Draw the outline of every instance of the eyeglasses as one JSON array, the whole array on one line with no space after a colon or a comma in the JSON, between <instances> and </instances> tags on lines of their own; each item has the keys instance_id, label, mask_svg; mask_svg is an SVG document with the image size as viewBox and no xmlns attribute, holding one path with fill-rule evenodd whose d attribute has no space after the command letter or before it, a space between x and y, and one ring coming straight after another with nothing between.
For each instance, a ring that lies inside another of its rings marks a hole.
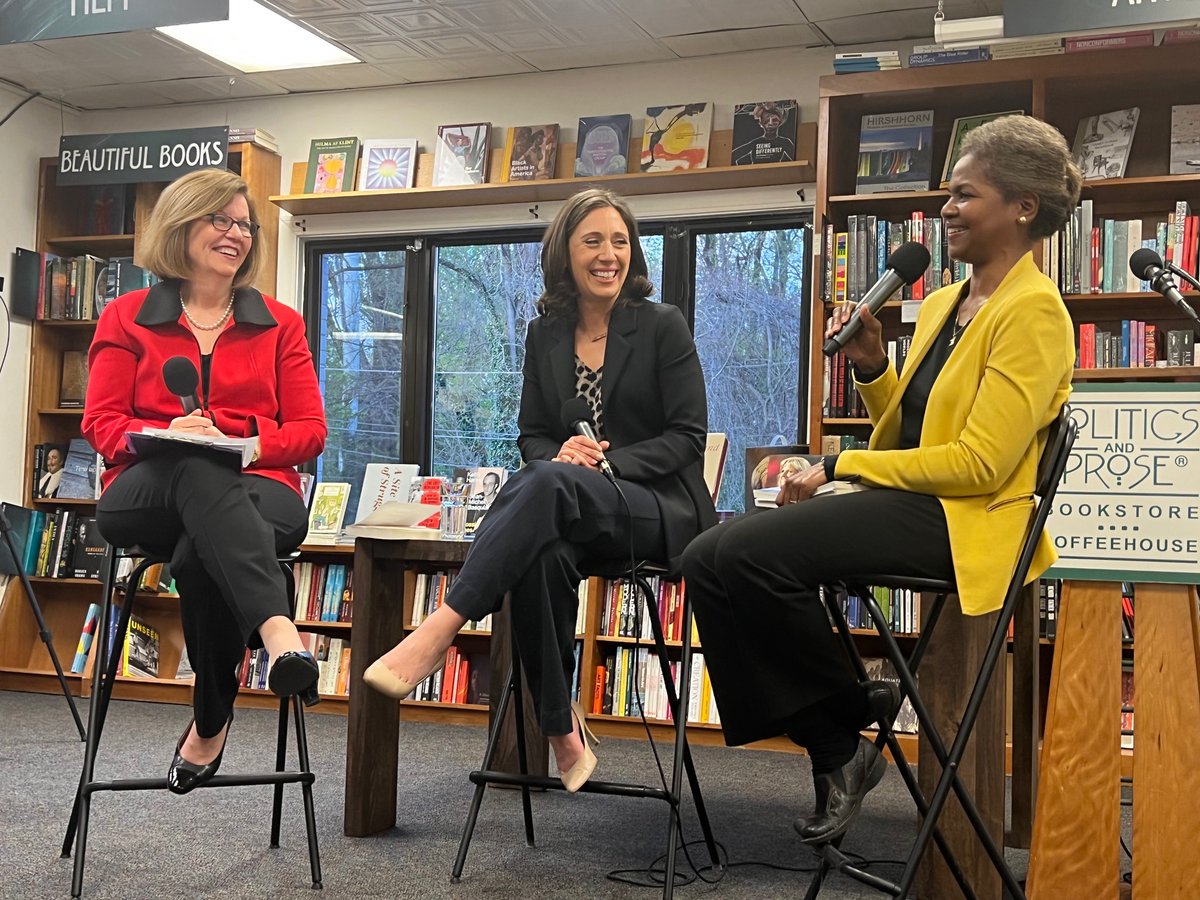
<instances>
[{"instance_id":1,"label":"eyeglasses","mask_svg":"<svg viewBox=\"0 0 1200 900\"><path fill-rule=\"evenodd\" d=\"M242 234L251 238L255 237L261 226L257 223L246 220L237 220L220 213L213 213L200 217L209 221L214 228L222 232L229 232L235 223Z\"/></svg>"}]
</instances>

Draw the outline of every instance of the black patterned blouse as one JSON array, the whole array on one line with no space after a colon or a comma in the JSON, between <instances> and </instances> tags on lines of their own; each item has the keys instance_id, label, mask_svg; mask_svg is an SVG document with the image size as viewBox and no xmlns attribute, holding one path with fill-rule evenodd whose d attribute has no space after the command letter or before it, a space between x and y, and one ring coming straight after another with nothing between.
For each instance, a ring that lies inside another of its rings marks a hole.
<instances>
[{"instance_id":1,"label":"black patterned blouse","mask_svg":"<svg viewBox=\"0 0 1200 900\"><path fill-rule=\"evenodd\" d=\"M592 370L576 356L576 396L586 400L592 411L594 424L598 439L603 437L604 432L603 409L603 403L601 393L601 382L603 366L597 370Z\"/></svg>"}]
</instances>

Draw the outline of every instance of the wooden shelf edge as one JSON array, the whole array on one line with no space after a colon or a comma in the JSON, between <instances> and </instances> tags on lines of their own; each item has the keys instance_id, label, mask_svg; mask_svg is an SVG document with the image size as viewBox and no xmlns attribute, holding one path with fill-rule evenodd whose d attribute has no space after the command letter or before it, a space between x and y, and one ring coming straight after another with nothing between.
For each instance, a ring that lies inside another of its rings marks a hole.
<instances>
[{"instance_id":1,"label":"wooden shelf edge","mask_svg":"<svg viewBox=\"0 0 1200 900\"><path fill-rule=\"evenodd\" d=\"M1169 366L1167 367L1109 368L1074 369L1073 382L1101 381L1180 380L1200 380L1200 366Z\"/></svg>"},{"instance_id":2,"label":"wooden shelf edge","mask_svg":"<svg viewBox=\"0 0 1200 900\"><path fill-rule=\"evenodd\" d=\"M271 203L294 215L307 215L393 211L413 209L492 205L562 200L589 186L605 187L627 196L811 183L815 178L815 165L808 160L747 166L723 166L683 171L621 174L588 178L553 179L540 181L491 183L443 187L418 187L394 191L350 191L333 194L294 194L270 196Z\"/></svg>"}]
</instances>

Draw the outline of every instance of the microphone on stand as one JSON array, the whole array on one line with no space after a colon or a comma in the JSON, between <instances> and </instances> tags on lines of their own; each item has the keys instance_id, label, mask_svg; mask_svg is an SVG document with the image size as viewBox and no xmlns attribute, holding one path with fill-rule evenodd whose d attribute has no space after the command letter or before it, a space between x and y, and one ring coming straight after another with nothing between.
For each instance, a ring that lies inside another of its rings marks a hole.
<instances>
[{"instance_id":1,"label":"microphone on stand","mask_svg":"<svg viewBox=\"0 0 1200 900\"><path fill-rule=\"evenodd\" d=\"M1132 254L1129 261L1130 269L1135 276L1150 283L1151 288L1166 298L1187 316L1194 330L1200 335L1200 319L1195 310L1182 295L1176 286L1169 270L1164 267L1162 259L1154 250L1147 248L1140 248Z\"/></svg>"},{"instance_id":2,"label":"microphone on stand","mask_svg":"<svg viewBox=\"0 0 1200 900\"><path fill-rule=\"evenodd\" d=\"M577 434L593 441L599 442L592 423L592 411L587 401L580 397L574 397L564 403L561 412L561 419L565 427ZM615 473L607 459L602 458L599 463L599 467L608 479L615 484L616 480Z\"/></svg>"},{"instance_id":3,"label":"microphone on stand","mask_svg":"<svg viewBox=\"0 0 1200 900\"><path fill-rule=\"evenodd\" d=\"M201 408L198 393L199 375L195 366L187 357L176 356L169 359L163 364L162 371L164 382L168 390L180 399L184 415L188 415Z\"/></svg>"},{"instance_id":4,"label":"microphone on stand","mask_svg":"<svg viewBox=\"0 0 1200 900\"><path fill-rule=\"evenodd\" d=\"M900 245L887 259L885 272L869 290L858 304L850 319L842 326L841 330L824 344L823 353L827 356L832 356L844 349L845 344L862 328L861 311L864 306L875 315L893 293L905 285L911 285L923 275L930 263L930 252L921 243L907 242Z\"/></svg>"}]
</instances>

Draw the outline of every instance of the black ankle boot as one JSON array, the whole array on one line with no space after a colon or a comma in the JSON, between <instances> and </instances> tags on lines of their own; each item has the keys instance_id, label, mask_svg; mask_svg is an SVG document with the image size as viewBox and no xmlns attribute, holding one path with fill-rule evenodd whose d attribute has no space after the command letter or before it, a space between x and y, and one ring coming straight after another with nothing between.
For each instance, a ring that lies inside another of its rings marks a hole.
<instances>
[{"instance_id":1,"label":"black ankle boot","mask_svg":"<svg viewBox=\"0 0 1200 900\"><path fill-rule=\"evenodd\" d=\"M804 843L816 845L825 844L843 835L858 816L865 795L880 782L885 774L887 763L873 743L861 736L854 756L841 768L829 773L814 776L814 786L817 799L817 807L813 815L799 819L793 824Z\"/></svg>"},{"instance_id":2,"label":"black ankle boot","mask_svg":"<svg viewBox=\"0 0 1200 900\"><path fill-rule=\"evenodd\" d=\"M868 680L860 683L866 700L867 708L866 717L860 725L860 730L882 725L892 726L898 713L901 703L899 684L883 680Z\"/></svg>"}]
</instances>

